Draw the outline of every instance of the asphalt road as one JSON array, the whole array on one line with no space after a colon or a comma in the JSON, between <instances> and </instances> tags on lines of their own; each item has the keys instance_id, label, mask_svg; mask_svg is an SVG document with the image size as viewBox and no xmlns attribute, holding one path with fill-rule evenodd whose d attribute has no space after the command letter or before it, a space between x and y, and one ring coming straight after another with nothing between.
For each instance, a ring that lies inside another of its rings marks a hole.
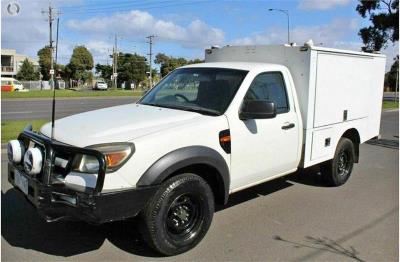
<instances>
[{"instance_id":1,"label":"asphalt road","mask_svg":"<svg viewBox=\"0 0 400 262\"><path fill-rule=\"evenodd\" d=\"M218 261L222 260L297 261L398 261L399 226L398 179L399 175L398 132L398 111L383 113L381 129L383 137L379 143L370 143L361 145L360 160L348 182L343 186L335 188L324 186L314 171L308 171L303 174L296 173L285 178L266 183L232 195L227 206L219 208L215 215L211 228L203 241L194 249L184 254L167 259L161 258L144 245L135 226L135 221L117 222L99 226L93 226L80 222L58 222L49 224L40 219L34 210L18 192L10 187L6 177L6 156L2 154L1 202L2 226L1 253L3 261L91 261L184 260Z\"/></svg>"},{"instance_id":2,"label":"asphalt road","mask_svg":"<svg viewBox=\"0 0 400 262\"><path fill-rule=\"evenodd\" d=\"M2 120L18 120L47 118L51 119L52 99L6 99L1 101L1 111ZM71 115L87 111L135 102L138 98L132 97L96 98L58 98L56 101L56 119Z\"/></svg>"},{"instance_id":3,"label":"asphalt road","mask_svg":"<svg viewBox=\"0 0 400 262\"><path fill-rule=\"evenodd\" d=\"M41 119L51 119L51 113L52 103L51 99L3 99L1 105L1 115L3 120L18 120ZM56 119L75 114L87 111L135 102L139 98L133 97L95 97L93 98L57 98L56 103ZM394 101L395 96L395 92L385 92L383 99L386 101Z\"/></svg>"}]
</instances>

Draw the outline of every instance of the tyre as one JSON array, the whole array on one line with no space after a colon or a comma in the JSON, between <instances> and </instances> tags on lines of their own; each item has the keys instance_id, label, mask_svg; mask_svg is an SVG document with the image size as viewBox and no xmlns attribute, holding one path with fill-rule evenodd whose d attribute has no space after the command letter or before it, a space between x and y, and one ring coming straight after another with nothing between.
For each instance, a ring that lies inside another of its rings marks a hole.
<instances>
[{"instance_id":1,"label":"tyre","mask_svg":"<svg viewBox=\"0 0 400 262\"><path fill-rule=\"evenodd\" d=\"M323 180L327 182L331 186L338 186L342 185L347 181L351 174L353 167L355 159L355 151L353 142L347 138L341 138L338 143L335 153L334 158L322 164L321 168Z\"/></svg>"},{"instance_id":2,"label":"tyre","mask_svg":"<svg viewBox=\"0 0 400 262\"><path fill-rule=\"evenodd\" d=\"M164 182L154 196L149 202L141 213L142 223L140 230L144 239L153 249L162 254L169 256L179 254L189 250L196 246L203 238L210 227L214 212L214 198L213 193L210 187L202 178L197 175L188 173L176 176L169 179Z\"/></svg>"}]
</instances>

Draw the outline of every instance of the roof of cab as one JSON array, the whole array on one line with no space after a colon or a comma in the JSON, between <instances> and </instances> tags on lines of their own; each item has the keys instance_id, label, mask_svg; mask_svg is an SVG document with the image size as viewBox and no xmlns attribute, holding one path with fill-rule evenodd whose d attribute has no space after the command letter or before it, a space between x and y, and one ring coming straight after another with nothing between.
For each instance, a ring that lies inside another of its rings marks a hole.
<instances>
[{"instance_id":1,"label":"roof of cab","mask_svg":"<svg viewBox=\"0 0 400 262\"><path fill-rule=\"evenodd\" d=\"M271 69L272 70L282 69L286 68L285 66L277 64L266 63L246 62L210 62L206 63L202 63L192 64L181 67L182 68L200 68L198 67L205 68L225 68L232 69L245 70L247 71L260 69L265 70Z\"/></svg>"}]
</instances>

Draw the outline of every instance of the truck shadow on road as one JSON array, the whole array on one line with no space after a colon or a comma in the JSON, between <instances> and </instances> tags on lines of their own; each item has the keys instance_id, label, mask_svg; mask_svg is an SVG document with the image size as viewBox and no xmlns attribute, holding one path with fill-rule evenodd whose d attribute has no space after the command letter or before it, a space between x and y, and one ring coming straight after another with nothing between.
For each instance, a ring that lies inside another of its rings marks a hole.
<instances>
[{"instance_id":1,"label":"truck shadow on road","mask_svg":"<svg viewBox=\"0 0 400 262\"><path fill-rule=\"evenodd\" d=\"M273 237L273 239L292 246L297 249L309 249L311 252L302 257L301 257L296 260L301 261L305 261L316 260L316 256L320 255L327 252L351 258L357 261L365 261L360 258L360 252L358 251L352 246L345 247L344 242L348 242L375 227L379 225L390 217L398 215L399 209L397 205L380 216L374 219L369 221L367 224L359 225L359 227L354 230L349 232L341 237L334 240L330 238L326 237L320 237L306 236L303 241L298 241L290 240L286 239L281 236L277 235ZM396 243L387 243L390 244L396 245ZM334 260L340 261L338 258Z\"/></svg>"},{"instance_id":2,"label":"truck shadow on road","mask_svg":"<svg viewBox=\"0 0 400 262\"><path fill-rule=\"evenodd\" d=\"M104 243L107 240L118 248L132 254L147 257L158 257L159 255L151 250L142 239L137 229L138 219L136 218L124 221L108 223L98 226L90 225L83 222L70 222L72 221L47 223L39 216L33 206L28 203L21 194L14 189L10 189L5 193L1 192L2 230L2 236L11 246L34 250L51 255L57 256L68 257L96 250L100 248ZM266 196L294 185L290 180L295 180L298 174L298 172L291 175L261 184L241 191L231 195L228 203L224 206L216 206L216 212L227 209L256 198ZM302 178L299 180L306 184L312 184L319 185L314 178L308 178L309 174L301 174Z\"/></svg>"},{"instance_id":3,"label":"truck shadow on road","mask_svg":"<svg viewBox=\"0 0 400 262\"><path fill-rule=\"evenodd\" d=\"M388 148L395 149L399 149L399 140L385 139L373 139L368 141L367 140L366 144L378 146Z\"/></svg>"},{"instance_id":4,"label":"truck shadow on road","mask_svg":"<svg viewBox=\"0 0 400 262\"><path fill-rule=\"evenodd\" d=\"M1 192L2 226L2 236L11 246L34 250L51 255L67 257L84 253L99 249L107 239L116 246L126 251L137 255L149 257L159 256L145 245L135 227L135 223L130 220L119 222L109 223L99 226L90 225L83 222L74 222L70 221L49 223L45 222L37 213L35 209L14 189L10 189L5 194Z\"/></svg>"}]
</instances>

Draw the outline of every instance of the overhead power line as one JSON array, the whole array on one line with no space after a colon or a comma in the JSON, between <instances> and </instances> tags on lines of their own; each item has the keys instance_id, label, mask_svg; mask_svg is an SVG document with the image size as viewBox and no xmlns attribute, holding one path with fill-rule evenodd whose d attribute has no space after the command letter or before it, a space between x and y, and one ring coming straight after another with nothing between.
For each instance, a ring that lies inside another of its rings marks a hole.
<instances>
[{"instance_id":1,"label":"overhead power line","mask_svg":"<svg viewBox=\"0 0 400 262\"><path fill-rule=\"evenodd\" d=\"M97 1L96 4L85 4L77 5L61 6L60 8L64 10L77 9L86 9L84 10L91 9L96 9L103 8L101 9L117 7L136 6L142 6L159 4L171 2L176 2L173 0L165 0L163 1L154 2L148 1L139 1L131 2L133 1L121 2L107 2L103 4L99 4Z\"/></svg>"},{"instance_id":2,"label":"overhead power line","mask_svg":"<svg viewBox=\"0 0 400 262\"><path fill-rule=\"evenodd\" d=\"M181 6L198 4L202 4L210 2L213 2L210 0L201 0L203 1L185 2L176 2L169 4L159 5L161 4L151 5L146 6L144 5L137 6L131 5L133 6L119 7L118 6L107 8L100 8L96 9L92 8L92 9L88 8L88 9L83 8L78 10L73 10L61 9L67 14L97 14L115 12L119 11L123 12L125 11L129 11L133 9L139 9L146 10L164 8Z\"/></svg>"}]
</instances>

